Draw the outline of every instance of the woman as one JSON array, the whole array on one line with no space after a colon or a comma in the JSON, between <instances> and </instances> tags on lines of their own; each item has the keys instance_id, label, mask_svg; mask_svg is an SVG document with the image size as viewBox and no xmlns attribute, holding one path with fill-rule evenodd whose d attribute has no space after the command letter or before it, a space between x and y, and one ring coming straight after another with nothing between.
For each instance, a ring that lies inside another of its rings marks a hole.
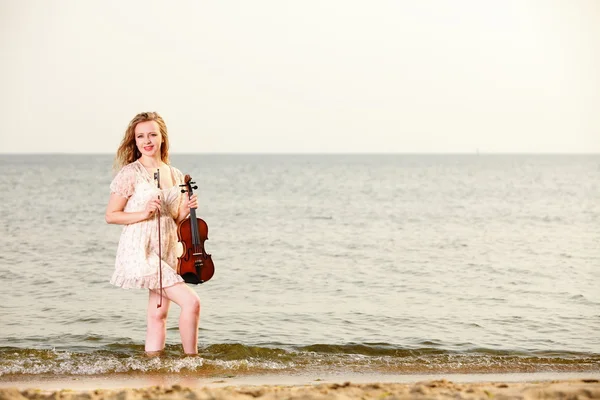
<instances>
[{"instance_id":1,"label":"woman","mask_svg":"<svg viewBox=\"0 0 600 400\"><path fill-rule=\"evenodd\" d=\"M168 164L169 141L166 124L159 114L154 112L146 112L136 115L130 122L115 158L115 168L118 172L109 186L111 191L105 217L107 223L124 225L119 242L111 284L127 289L132 288L149 289L145 350L149 353L160 352L165 348L167 315L171 301L181 307L179 327L184 353L197 355L198 330L200 303L198 295L184 283L182 278L176 273L177 259L176 247L178 243L177 224L188 216L191 208L197 208L197 198L195 194L190 197L181 193L180 185L184 184L182 172ZM159 253L159 239L158 220L160 220L160 238L161 248ZM160 190L157 186L156 176L160 178Z\"/></svg>"}]
</instances>

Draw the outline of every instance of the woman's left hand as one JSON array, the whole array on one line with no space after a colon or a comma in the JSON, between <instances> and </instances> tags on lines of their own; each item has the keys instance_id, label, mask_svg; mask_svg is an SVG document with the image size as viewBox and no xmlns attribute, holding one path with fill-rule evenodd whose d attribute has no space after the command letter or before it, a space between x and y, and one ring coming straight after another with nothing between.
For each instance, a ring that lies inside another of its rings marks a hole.
<instances>
[{"instance_id":1,"label":"woman's left hand","mask_svg":"<svg viewBox=\"0 0 600 400\"><path fill-rule=\"evenodd\" d=\"M184 219L189 215L192 208L196 209L198 206L198 202L196 194L192 194L191 198L190 198L186 195L184 195L184 197L180 207L178 215L176 219L176 223Z\"/></svg>"},{"instance_id":2,"label":"woman's left hand","mask_svg":"<svg viewBox=\"0 0 600 400\"><path fill-rule=\"evenodd\" d=\"M190 209L196 209L198 206L198 202L197 195L195 194L191 194L193 195L189 198L186 197L187 201L186 210L188 213Z\"/></svg>"},{"instance_id":3,"label":"woman's left hand","mask_svg":"<svg viewBox=\"0 0 600 400\"><path fill-rule=\"evenodd\" d=\"M189 214L191 208L196 209L198 206L197 194L192 194L191 198L184 194L184 198L180 208L180 214L184 214L185 215Z\"/></svg>"}]
</instances>

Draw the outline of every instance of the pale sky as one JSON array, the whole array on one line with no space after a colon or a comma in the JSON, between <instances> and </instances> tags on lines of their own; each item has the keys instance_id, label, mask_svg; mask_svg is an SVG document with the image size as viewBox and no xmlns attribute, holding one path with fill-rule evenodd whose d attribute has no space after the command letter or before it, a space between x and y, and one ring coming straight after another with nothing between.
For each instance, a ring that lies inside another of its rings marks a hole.
<instances>
[{"instance_id":1,"label":"pale sky","mask_svg":"<svg viewBox=\"0 0 600 400\"><path fill-rule=\"evenodd\" d=\"M103 0L0 0L0 152L115 153L129 120L140 111L159 111L169 127L172 153L272 153L389 152L400 153L549 152L600 153L600 0L238 0L193 1Z\"/></svg>"}]
</instances>

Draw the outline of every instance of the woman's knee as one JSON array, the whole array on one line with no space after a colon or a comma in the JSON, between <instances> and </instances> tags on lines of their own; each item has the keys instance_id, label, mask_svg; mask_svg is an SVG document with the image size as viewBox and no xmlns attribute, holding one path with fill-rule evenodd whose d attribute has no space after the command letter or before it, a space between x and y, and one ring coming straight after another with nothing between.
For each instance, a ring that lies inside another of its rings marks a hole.
<instances>
[{"instance_id":1,"label":"woman's knee","mask_svg":"<svg viewBox=\"0 0 600 400\"><path fill-rule=\"evenodd\" d=\"M165 308L164 305L159 308L155 307L151 307L148 311L148 321L154 323L160 324L164 324L166 321L167 317L166 306Z\"/></svg>"},{"instance_id":2,"label":"woman's knee","mask_svg":"<svg viewBox=\"0 0 600 400\"><path fill-rule=\"evenodd\" d=\"M199 315L200 313L200 300L198 296L190 296L190 298L188 302L186 302L186 307L188 311L189 312L195 315Z\"/></svg>"}]
</instances>

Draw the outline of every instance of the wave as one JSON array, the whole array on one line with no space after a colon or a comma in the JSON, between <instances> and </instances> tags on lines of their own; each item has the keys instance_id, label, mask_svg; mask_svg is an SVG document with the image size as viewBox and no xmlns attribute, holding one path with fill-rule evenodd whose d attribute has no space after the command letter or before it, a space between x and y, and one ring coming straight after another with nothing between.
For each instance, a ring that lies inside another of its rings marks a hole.
<instances>
[{"instance_id":1,"label":"wave","mask_svg":"<svg viewBox=\"0 0 600 400\"><path fill-rule=\"evenodd\" d=\"M562 351L547 352L503 351L482 348L457 351L450 351L428 346L413 348L404 348L385 343L353 343L341 345L319 344L300 346L269 344L254 346L238 343L213 344L199 349L198 356L186 356L179 345L167 345L166 350L157 356L145 355L143 345L129 343L111 343L98 347L80 348L67 350L0 347L0 377L20 375L90 375L144 373L183 373L201 376L207 376L248 373L257 374L275 371L294 373L325 371L413 374L432 373L513 373L536 372L600 372L600 354Z\"/></svg>"}]
</instances>

